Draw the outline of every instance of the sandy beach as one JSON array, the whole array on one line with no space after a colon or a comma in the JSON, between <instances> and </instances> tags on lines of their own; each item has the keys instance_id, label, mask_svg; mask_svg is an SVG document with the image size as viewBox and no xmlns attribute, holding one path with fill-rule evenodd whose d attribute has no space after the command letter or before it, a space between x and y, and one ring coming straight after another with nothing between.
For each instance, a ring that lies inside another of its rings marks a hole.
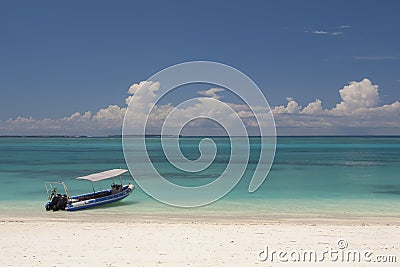
<instances>
[{"instance_id":1,"label":"sandy beach","mask_svg":"<svg viewBox=\"0 0 400 267\"><path fill-rule=\"evenodd\" d=\"M76 267L208 267L333 266L400 267L400 1L112 1L11 1L0 1L0 267Z\"/></svg>"},{"instance_id":2,"label":"sandy beach","mask_svg":"<svg viewBox=\"0 0 400 267\"><path fill-rule=\"evenodd\" d=\"M377 266L379 261L397 261L393 263L379 263L385 266L397 266L400 259L400 221L395 218L375 218L346 220L317 218L277 220L277 219L235 220L220 218L167 218L150 219L143 217L131 218L127 220L117 219L107 221L87 218L83 220L63 218L63 214L50 218L2 218L0 225L0 266L180 266L305 266L314 265L333 266L339 264L347 266ZM359 259L353 253L360 255Z\"/></svg>"}]
</instances>

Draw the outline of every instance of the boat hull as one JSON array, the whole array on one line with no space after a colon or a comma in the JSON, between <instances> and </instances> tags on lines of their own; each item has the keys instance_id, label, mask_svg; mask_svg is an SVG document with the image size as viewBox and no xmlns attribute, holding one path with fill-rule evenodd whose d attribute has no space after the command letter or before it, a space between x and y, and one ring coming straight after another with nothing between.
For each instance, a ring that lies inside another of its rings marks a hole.
<instances>
[{"instance_id":1,"label":"boat hull","mask_svg":"<svg viewBox=\"0 0 400 267\"><path fill-rule=\"evenodd\" d=\"M81 201L73 201L70 203L66 205L65 210L69 211L73 211L90 208L93 207L107 204L122 200L131 194L135 187L131 184L128 185L123 187L125 188L120 192L102 197L83 200ZM72 200L76 200L85 195L81 196L76 196L69 198Z\"/></svg>"}]
</instances>

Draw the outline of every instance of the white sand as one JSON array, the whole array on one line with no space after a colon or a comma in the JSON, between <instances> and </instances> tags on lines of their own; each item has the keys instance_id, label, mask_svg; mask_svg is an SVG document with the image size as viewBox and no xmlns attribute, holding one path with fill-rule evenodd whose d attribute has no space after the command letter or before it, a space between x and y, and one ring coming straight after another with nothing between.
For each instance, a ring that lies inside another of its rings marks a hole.
<instances>
[{"instance_id":1,"label":"white sand","mask_svg":"<svg viewBox=\"0 0 400 267\"><path fill-rule=\"evenodd\" d=\"M379 264L383 266L400 266L400 222L395 219L389 220L374 220L370 222L352 221L320 221L316 222L293 220L289 221L251 222L241 221L230 223L219 220L215 222L208 222L204 219L200 220L179 220L169 223L142 220L138 221L130 220L124 223L112 221L104 222L98 220L72 221L53 218L49 221L43 219L11 218L2 218L0 224L0 266L168 266L311 266L309 262L296 263L289 259L289 263L279 262L276 255L273 262L269 259L261 262L258 258L259 251L267 245L270 250L300 251L315 250L320 260L322 251L329 248L340 251L357 250L362 253L367 249L374 253L369 258L374 261L377 255L395 255L397 263ZM344 266L379 266L375 262L360 262L340 263ZM312 266L338 265L328 258L322 263L313 263ZM341 238L349 242L346 249L340 250L337 243ZM291 254L295 258L297 254Z\"/></svg>"}]
</instances>

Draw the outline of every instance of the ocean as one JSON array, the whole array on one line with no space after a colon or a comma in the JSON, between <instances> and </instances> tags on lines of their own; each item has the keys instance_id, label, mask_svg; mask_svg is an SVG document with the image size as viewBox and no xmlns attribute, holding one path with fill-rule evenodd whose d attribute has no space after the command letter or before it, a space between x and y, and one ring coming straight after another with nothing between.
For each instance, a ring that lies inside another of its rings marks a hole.
<instances>
[{"instance_id":1,"label":"ocean","mask_svg":"<svg viewBox=\"0 0 400 267\"><path fill-rule=\"evenodd\" d=\"M268 177L256 192L250 194L247 189L258 158L259 137L252 137L250 162L243 177L232 191L217 202L202 207L189 209L172 207L159 202L144 193L132 178L135 174L126 175L125 179L137 185L133 194L121 202L90 210L75 212L81 214L114 214L158 216L164 214L189 216L193 215L265 217L271 216L280 217L312 216L350 218L390 216L400 217L400 137L278 137L275 159ZM92 190L90 182L73 180L73 178L114 168L127 168L125 161L120 138L116 138L4 137L0 139L0 214L6 215L43 216L54 216L44 210L46 196L44 181L65 181L73 195ZM214 138L217 148L217 156L211 166L201 173L185 173L171 166L163 155L158 137L148 139L151 148L149 154L158 171L168 180L179 185L194 186L211 182L226 168L229 157L229 139L220 137ZM181 137L181 146L183 154L190 159L199 158L198 144L202 138L196 137ZM110 181L102 181L103 188L109 186ZM57 212L58 216L67 216L65 212Z\"/></svg>"}]
</instances>

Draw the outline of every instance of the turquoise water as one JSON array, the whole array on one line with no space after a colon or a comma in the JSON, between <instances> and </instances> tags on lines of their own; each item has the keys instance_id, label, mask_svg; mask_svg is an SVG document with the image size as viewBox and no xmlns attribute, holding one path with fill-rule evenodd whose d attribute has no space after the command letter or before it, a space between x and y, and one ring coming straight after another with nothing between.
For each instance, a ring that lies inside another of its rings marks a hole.
<instances>
[{"instance_id":1,"label":"turquoise water","mask_svg":"<svg viewBox=\"0 0 400 267\"><path fill-rule=\"evenodd\" d=\"M280 137L277 141L277 149L274 163L266 181L255 193L249 194L247 188L258 157L259 149L259 138L252 138L250 163L242 180L228 195L216 203L199 208L188 210L170 207L156 201L144 193L139 187L128 199L104 208L100 208L88 212L100 212L151 213L203 213L220 215L301 214L352 216L400 216L400 137ZM75 177L114 168L126 168L120 138L0 138L0 199L1 203L0 212L6 214L19 213L27 213L40 216L46 214L43 207L46 199L43 181L66 181L72 194L90 190L90 183L85 181L73 181ZM158 138L150 138L148 142L151 158L161 174L176 184L192 186L208 183L217 177L226 167L230 151L228 138L215 138L218 153L214 163L206 170L197 174L188 174L178 170L170 165L162 154ZM182 152L190 159L196 159L199 155L198 144L201 138L181 138ZM102 187L108 186L110 181L104 181Z\"/></svg>"}]
</instances>

